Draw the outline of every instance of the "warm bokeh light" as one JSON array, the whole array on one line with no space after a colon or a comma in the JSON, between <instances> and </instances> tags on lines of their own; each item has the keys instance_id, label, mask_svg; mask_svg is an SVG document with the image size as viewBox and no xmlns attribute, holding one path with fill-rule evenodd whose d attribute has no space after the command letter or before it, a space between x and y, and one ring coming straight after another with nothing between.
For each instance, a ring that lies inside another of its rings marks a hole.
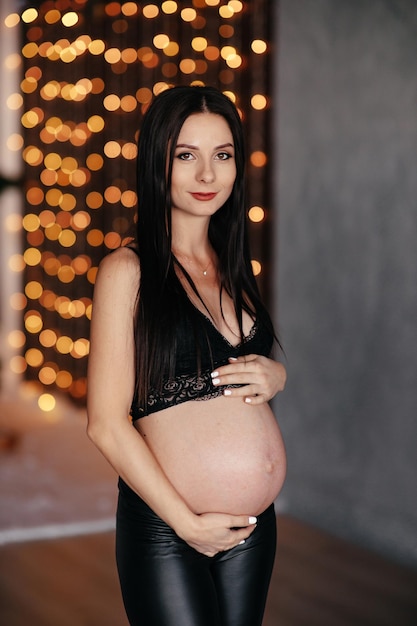
<instances>
[{"instance_id":1,"label":"warm bokeh light","mask_svg":"<svg viewBox=\"0 0 417 626\"><path fill-rule=\"evenodd\" d=\"M258 223L264 220L265 216L265 212L263 208L259 206L252 206L249 210L248 215L250 220L255 223Z\"/></svg>"},{"instance_id":2,"label":"warm bokeh light","mask_svg":"<svg viewBox=\"0 0 417 626\"><path fill-rule=\"evenodd\" d=\"M35 21L38 16L38 11L34 8L30 8L23 11L23 12L21 16L22 21L26 23L30 23L34 21Z\"/></svg>"},{"instance_id":3,"label":"warm bokeh light","mask_svg":"<svg viewBox=\"0 0 417 626\"><path fill-rule=\"evenodd\" d=\"M5 228L23 239L22 253L9 256L7 266L23 282L21 290L9 298L10 307L23 317L22 328L7 334L8 346L21 353L9 359L10 370L33 381L42 411L52 411L55 405L54 389L67 393L75 400L85 402L89 327L92 311L92 292L100 260L105 254L131 241L137 206L135 161L137 153L136 141L141 120L153 96L175 84L216 85L237 105L239 114L248 125L249 223L252 249L256 258L265 259L260 232L269 218L266 176L268 135L267 118L270 106L265 64L269 49L266 33L270 4L265 0L191 0L185 3L168 0L157 2L111 1L97 4L81 0L37 3L5 17L4 24L7 29L21 29L24 34L21 54L10 54L2 61L6 70L20 73L20 86L6 96L4 106L21 120L21 131L11 130L5 141L10 152L21 152L25 170L23 192L24 214L8 216ZM252 260L253 272L262 279L262 261ZM47 386L49 393L40 392Z\"/></svg>"},{"instance_id":4,"label":"warm bokeh light","mask_svg":"<svg viewBox=\"0 0 417 626\"><path fill-rule=\"evenodd\" d=\"M14 348L16 349L23 348L26 342L26 338L24 333L22 331L18 330L14 330L9 333L7 340L9 345Z\"/></svg>"},{"instance_id":5,"label":"warm bokeh light","mask_svg":"<svg viewBox=\"0 0 417 626\"><path fill-rule=\"evenodd\" d=\"M251 46L251 48L255 54L263 54L266 52L267 48L267 42L263 40L257 39L256 39L252 41Z\"/></svg>"},{"instance_id":6,"label":"warm bokeh light","mask_svg":"<svg viewBox=\"0 0 417 626\"><path fill-rule=\"evenodd\" d=\"M250 161L253 166L259 168L259 167L263 167L265 166L267 162L267 158L266 154L262 151L255 151L251 153L250 157Z\"/></svg>"},{"instance_id":7,"label":"warm bokeh light","mask_svg":"<svg viewBox=\"0 0 417 626\"><path fill-rule=\"evenodd\" d=\"M219 14L222 18L227 19L229 19L233 17L234 13L234 11L230 5L230 4L222 6L219 9Z\"/></svg>"},{"instance_id":8,"label":"warm bokeh light","mask_svg":"<svg viewBox=\"0 0 417 626\"><path fill-rule=\"evenodd\" d=\"M50 366L45 366L40 369L38 377L39 377L40 382L44 384L45 385L50 385L56 382L56 373L54 368Z\"/></svg>"},{"instance_id":9,"label":"warm bokeh light","mask_svg":"<svg viewBox=\"0 0 417 626\"><path fill-rule=\"evenodd\" d=\"M173 14L178 10L178 6L177 2L173 1L163 1L161 7L162 11L167 14Z\"/></svg>"},{"instance_id":10,"label":"warm bokeh light","mask_svg":"<svg viewBox=\"0 0 417 626\"><path fill-rule=\"evenodd\" d=\"M105 45L104 41L97 39L98 40L93 40L88 44L88 48L89 52L93 55L102 55L105 49Z\"/></svg>"},{"instance_id":11,"label":"warm bokeh light","mask_svg":"<svg viewBox=\"0 0 417 626\"><path fill-rule=\"evenodd\" d=\"M5 26L8 28L12 28L18 25L20 21L20 17L18 13L14 13L7 15L4 21Z\"/></svg>"},{"instance_id":12,"label":"warm bokeh light","mask_svg":"<svg viewBox=\"0 0 417 626\"><path fill-rule=\"evenodd\" d=\"M150 19L155 18L157 17L159 13L159 9L157 5L151 4L149 4L144 6L142 10L143 12L143 16L146 18Z\"/></svg>"},{"instance_id":13,"label":"warm bokeh light","mask_svg":"<svg viewBox=\"0 0 417 626\"><path fill-rule=\"evenodd\" d=\"M22 356L15 355L17 356L12 357L9 362L9 367L12 372L17 375L22 375L27 369L27 364L25 358Z\"/></svg>"},{"instance_id":14,"label":"warm bokeh light","mask_svg":"<svg viewBox=\"0 0 417 626\"><path fill-rule=\"evenodd\" d=\"M23 136L16 133L14 133L8 137L6 141L6 146L9 151L14 152L21 151L23 147L24 143Z\"/></svg>"},{"instance_id":15,"label":"warm bokeh light","mask_svg":"<svg viewBox=\"0 0 417 626\"><path fill-rule=\"evenodd\" d=\"M267 105L267 99L264 95L260 94L255 94L251 99L251 105L254 109L259 110L265 109Z\"/></svg>"},{"instance_id":16,"label":"warm bokeh light","mask_svg":"<svg viewBox=\"0 0 417 626\"><path fill-rule=\"evenodd\" d=\"M257 276L261 273L262 269L262 267L261 263L257 260L254 260L254 258L251 262L254 275Z\"/></svg>"},{"instance_id":17,"label":"warm bokeh light","mask_svg":"<svg viewBox=\"0 0 417 626\"><path fill-rule=\"evenodd\" d=\"M229 0L228 5L230 8L234 13L238 13L242 11L243 9L243 2L242 2L239 0Z\"/></svg>"},{"instance_id":18,"label":"warm bokeh light","mask_svg":"<svg viewBox=\"0 0 417 626\"><path fill-rule=\"evenodd\" d=\"M135 16L138 11L138 6L136 2L124 2L121 8L123 15L128 16Z\"/></svg>"},{"instance_id":19,"label":"warm bokeh light","mask_svg":"<svg viewBox=\"0 0 417 626\"><path fill-rule=\"evenodd\" d=\"M79 18L77 13L75 12L69 12L62 16L62 22L64 26L69 27L73 26L77 24Z\"/></svg>"},{"instance_id":20,"label":"warm bokeh light","mask_svg":"<svg viewBox=\"0 0 417 626\"><path fill-rule=\"evenodd\" d=\"M47 412L51 411L55 408L56 404L56 402L55 398L52 394L48 393L42 393L38 400L38 405L41 410L45 412Z\"/></svg>"}]
</instances>

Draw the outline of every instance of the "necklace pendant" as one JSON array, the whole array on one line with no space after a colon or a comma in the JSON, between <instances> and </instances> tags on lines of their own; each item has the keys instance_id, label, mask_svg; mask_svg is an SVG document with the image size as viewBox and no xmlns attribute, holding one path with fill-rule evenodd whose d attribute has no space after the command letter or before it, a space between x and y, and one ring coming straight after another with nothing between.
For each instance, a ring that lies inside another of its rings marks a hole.
<instances>
[{"instance_id":1,"label":"necklace pendant","mask_svg":"<svg viewBox=\"0 0 417 626\"><path fill-rule=\"evenodd\" d=\"M207 270L204 270L203 273L204 276L207 276Z\"/></svg>"}]
</instances>

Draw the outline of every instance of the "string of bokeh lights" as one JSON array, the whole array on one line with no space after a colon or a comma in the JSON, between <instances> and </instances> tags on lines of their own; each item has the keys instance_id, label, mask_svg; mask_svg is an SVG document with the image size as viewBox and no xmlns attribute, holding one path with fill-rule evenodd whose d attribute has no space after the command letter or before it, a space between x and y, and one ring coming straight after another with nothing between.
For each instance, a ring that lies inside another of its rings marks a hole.
<instances>
[{"instance_id":1,"label":"string of bokeh lights","mask_svg":"<svg viewBox=\"0 0 417 626\"><path fill-rule=\"evenodd\" d=\"M24 249L9 260L10 270L24 275L24 290L12 296L10 306L24 315L24 329L10 332L8 341L17 351L9 364L12 371L36 382L39 388L39 407L49 411L55 404L54 389L67 393L75 400L83 403L86 393L86 364L89 348L88 334L92 308L92 291L99 262L106 253L129 241L136 210L135 175L136 135L141 118L154 94L175 84L216 84L235 102L242 117L253 130L248 143L251 183L249 190L252 250L268 217L266 173L267 163L267 116L270 103L265 82L265 60L268 54L266 1L245 2L237 0L193 0L190 6L181 8L185 3L170 1L154 4L131 2L88 2L84 0L60 0L42 2L6 17L5 27L22 31L24 37L20 58L22 70L21 91L8 96L7 107L21 114L22 134L9 136L8 149L21 150L25 168L25 208L23 217L16 216L9 223L11 228L21 227L24 238ZM256 275L263 276L261 235L252 263ZM5 62L12 72L20 64L12 54Z\"/></svg>"}]
</instances>

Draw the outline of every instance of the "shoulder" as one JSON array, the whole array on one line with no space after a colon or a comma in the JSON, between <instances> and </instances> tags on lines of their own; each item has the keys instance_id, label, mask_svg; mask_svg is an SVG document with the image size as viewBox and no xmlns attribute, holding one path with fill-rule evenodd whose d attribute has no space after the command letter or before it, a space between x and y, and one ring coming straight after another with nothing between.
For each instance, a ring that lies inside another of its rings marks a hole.
<instances>
[{"instance_id":1,"label":"shoulder","mask_svg":"<svg viewBox=\"0 0 417 626\"><path fill-rule=\"evenodd\" d=\"M139 279L140 273L139 259L137 253L129 247L122 247L113 251L105 257L104 257L99 266L99 275L103 276L104 275L113 279L123 280L123 282L130 281L135 278Z\"/></svg>"},{"instance_id":2,"label":"shoulder","mask_svg":"<svg viewBox=\"0 0 417 626\"><path fill-rule=\"evenodd\" d=\"M140 268L138 255L135 251L128 247L121 247L107 255L100 263L96 279L95 288L95 292L100 294L111 293L118 298L131 300L136 298L138 292L140 277Z\"/></svg>"}]
</instances>

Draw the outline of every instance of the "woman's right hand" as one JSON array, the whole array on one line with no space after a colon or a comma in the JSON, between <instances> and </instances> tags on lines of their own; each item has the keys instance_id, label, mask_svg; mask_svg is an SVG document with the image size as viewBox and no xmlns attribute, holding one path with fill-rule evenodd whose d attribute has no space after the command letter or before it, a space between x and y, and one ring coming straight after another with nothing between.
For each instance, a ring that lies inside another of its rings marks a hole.
<instances>
[{"instance_id":1,"label":"woman's right hand","mask_svg":"<svg viewBox=\"0 0 417 626\"><path fill-rule=\"evenodd\" d=\"M195 516L193 527L180 535L189 545L199 552L207 556L212 557L220 552L228 550L244 542L250 535L256 527L256 517L244 515L233 515L217 513L206 513Z\"/></svg>"}]
</instances>

